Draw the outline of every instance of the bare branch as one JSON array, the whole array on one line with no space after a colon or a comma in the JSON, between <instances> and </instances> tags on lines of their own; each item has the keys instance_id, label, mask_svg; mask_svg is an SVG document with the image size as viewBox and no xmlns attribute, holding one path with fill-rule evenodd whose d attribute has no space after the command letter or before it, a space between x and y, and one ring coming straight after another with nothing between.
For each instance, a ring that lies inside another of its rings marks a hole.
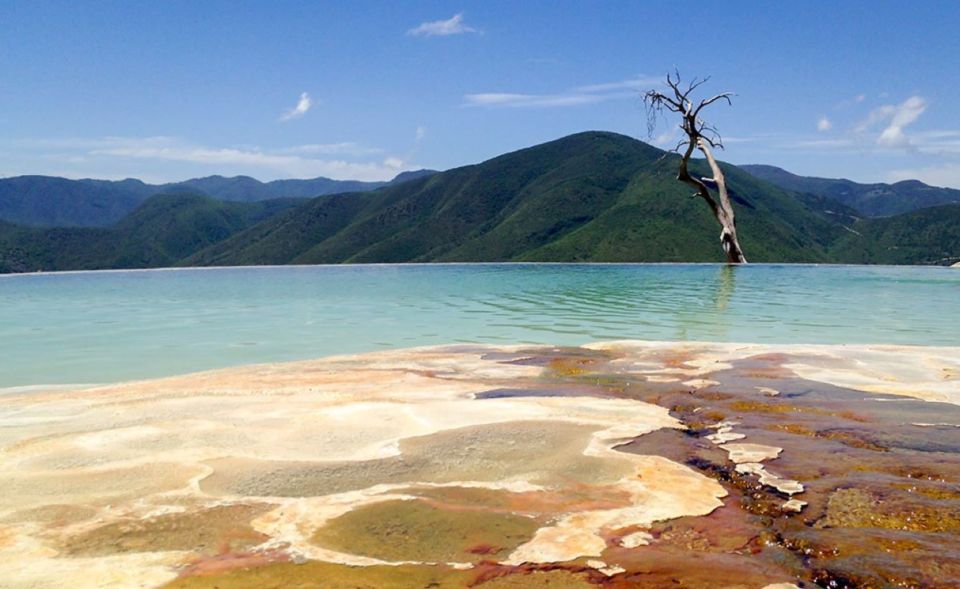
<instances>
[{"instance_id":1,"label":"bare branch","mask_svg":"<svg viewBox=\"0 0 960 589\"><path fill-rule=\"evenodd\" d=\"M688 94L695 90L698 87L703 84L704 84L710 80L710 76L707 76L703 79L698 81L695 77L688 88L687 92Z\"/></svg>"},{"instance_id":2,"label":"bare branch","mask_svg":"<svg viewBox=\"0 0 960 589\"><path fill-rule=\"evenodd\" d=\"M725 92L704 100L702 100L699 105L694 112L694 116L697 117L699 113L703 108L720 100L727 100L728 105L732 105L731 97L735 95L731 92Z\"/></svg>"},{"instance_id":3,"label":"bare branch","mask_svg":"<svg viewBox=\"0 0 960 589\"><path fill-rule=\"evenodd\" d=\"M679 71L675 69L673 73L666 76L666 82L673 96L654 90L648 91L644 95L648 118L648 135L652 138L657 118L664 109L679 114L681 118L680 128L687 137L679 142L673 150L678 152L685 147L679 163L677 179L696 188L694 194L705 201L722 228L720 239L728 263L742 263L746 261L737 239L733 210L722 171L713 156L711 149L723 149L722 139L717 129L700 118L700 112L706 107L723 100L732 105L733 93L725 92L700 101L695 106L691 97L696 90L711 78L707 77L701 80L695 77L683 87ZM712 177L696 178L689 173L689 161L695 148L703 153L713 173ZM711 187L718 192L718 199L711 194Z\"/></svg>"}]
</instances>

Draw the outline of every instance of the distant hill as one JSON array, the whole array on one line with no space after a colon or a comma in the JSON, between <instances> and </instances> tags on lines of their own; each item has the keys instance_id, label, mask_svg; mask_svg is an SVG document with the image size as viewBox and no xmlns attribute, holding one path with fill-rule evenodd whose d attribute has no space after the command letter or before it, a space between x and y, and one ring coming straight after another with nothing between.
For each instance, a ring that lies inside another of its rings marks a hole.
<instances>
[{"instance_id":1,"label":"distant hill","mask_svg":"<svg viewBox=\"0 0 960 589\"><path fill-rule=\"evenodd\" d=\"M222 202L206 196L189 194L165 194L151 197L120 222L111 228L44 228L26 227L0 222L0 272L16 272L88 269L157 267L173 265L177 261L207 246L225 239L236 232L302 203L301 199L282 199L250 203Z\"/></svg>"},{"instance_id":2,"label":"distant hill","mask_svg":"<svg viewBox=\"0 0 960 589\"><path fill-rule=\"evenodd\" d=\"M190 265L212 265L365 262L490 261L718 261L722 259L717 237L719 230L707 207L675 180L677 157L623 135L590 131L501 156L480 164L459 168L362 195L338 195L319 198L248 229L181 262ZM724 164L736 208L743 246L752 261L829 261L828 246L845 231L817 198L807 201Z\"/></svg>"},{"instance_id":3,"label":"distant hill","mask_svg":"<svg viewBox=\"0 0 960 589\"><path fill-rule=\"evenodd\" d=\"M924 208L895 216L860 220L856 223L830 247L830 256L838 260L849 263L886 264L933 264L948 265L960 261L960 204Z\"/></svg>"},{"instance_id":4,"label":"distant hill","mask_svg":"<svg viewBox=\"0 0 960 589\"><path fill-rule=\"evenodd\" d=\"M23 225L46 227L105 227L115 224L150 196L160 193L185 193L204 194L219 200L249 202L281 198L309 198L333 193L366 191L435 173L430 169L402 173L389 182L340 181L322 177L304 180L279 180L265 183L246 176L229 177L212 176L173 183L153 185L134 179L115 181L83 179L75 180L44 176L22 176L0 179L0 220Z\"/></svg>"},{"instance_id":5,"label":"distant hill","mask_svg":"<svg viewBox=\"0 0 960 589\"><path fill-rule=\"evenodd\" d=\"M100 226L115 223L131 211L148 196L147 185L135 180L116 182L77 180L43 176L19 176L0 180L0 220L29 225L56 226Z\"/></svg>"},{"instance_id":6,"label":"distant hill","mask_svg":"<svg viewBox=\"0 0 960 589\"><path fill-rule=\"evenodd\" d=\"M717 225L706 206L675 178L678 156L622 135L589 131L500 156L482 163L438 173L412 173L374 191L249 202L227 202L204 195L175 193L151 196L110 227L37 228L0 222L0 272L137 267L367 262L550 261L562 262L722 262ZM960 205L944 205L881 218L864 218L859 212L826 196L784 189L722 162L736 213L741 242L750 262L947 264L960 260ZM249 179L197 179L198 185L214 192L252 185ZM703 162L693 162L692 173L707 174ZM109 190L114 184L89 181L99 190Z\"/></svg>"},{"instance_id":7,"label":"distant hill","mask_svg":"<svg viewBox=\"0 0 960 589\"><path fill-rule=\"evenodd\" d=\"M743 165L739 167L759 178L788 190L828 197L856 210L863 216L872 217L888 216L940 205L960 203L960 190L933 187L916 180L907 180L891 184L862 184L843 179L830 179L798 176L775 166L763 165Z\"/></svg>"}]
</instances>

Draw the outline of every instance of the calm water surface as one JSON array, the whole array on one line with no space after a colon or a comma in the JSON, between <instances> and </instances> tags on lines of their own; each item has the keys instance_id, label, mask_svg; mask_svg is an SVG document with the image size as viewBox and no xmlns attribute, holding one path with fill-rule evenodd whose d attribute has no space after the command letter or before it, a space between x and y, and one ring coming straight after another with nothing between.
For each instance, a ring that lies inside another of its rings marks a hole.
<instances>
[{"instance_id":1,"label":"calm water surface","mask_svg":"<svg viewBox=\"0 0 960 589\"><path fill-rule=\"evenodd\" d=\"M0 276L0 387L68 383L95 383L165 375L239 364L309 358L332 354L447 343L500 343L577 344L598 340L627 339L802 343L888 343L960 346L960 272L949 268L761 265L733 268L711 265L481 265L344 266L237 268L43 274Z\"/></svg>"}]
</instances>

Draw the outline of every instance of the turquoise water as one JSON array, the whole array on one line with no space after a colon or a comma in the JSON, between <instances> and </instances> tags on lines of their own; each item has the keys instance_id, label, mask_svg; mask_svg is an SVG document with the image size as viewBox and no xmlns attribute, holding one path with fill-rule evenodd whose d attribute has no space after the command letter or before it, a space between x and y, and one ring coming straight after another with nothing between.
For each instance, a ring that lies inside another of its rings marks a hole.
<instances>
[{"instance_id":1,"label":"turquoise water","mask_svg":"<svg viewBox=\"0 0 960 589\"><path fill-rule=\"evenodd\" d=\"M165 375L247 363L277 361L432 344L463 343L579 344L599 340L625 339L805 343L894 343L928 345L960 345L960 271L948 268L762 265L733 268L709 265L480 265L347 266L235 268L10 275L0 277L0 387L66 383L96 383Z\"/></svg>"}]
</instances>

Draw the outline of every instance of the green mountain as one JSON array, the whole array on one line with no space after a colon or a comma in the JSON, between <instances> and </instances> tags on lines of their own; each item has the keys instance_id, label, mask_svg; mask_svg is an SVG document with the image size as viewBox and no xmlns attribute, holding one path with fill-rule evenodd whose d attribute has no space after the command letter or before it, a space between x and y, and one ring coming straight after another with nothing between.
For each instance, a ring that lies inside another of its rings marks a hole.
<instances>
[{"instance_id":1,"label":"green mountain","mask_svg":"<svg viewBox=\"0 0 960 589\"><path fill-rule=\"evenodd\" d=\"M149 198L111 227L36 228L0 222L0 272L172 266L366 262L551 261L653 262L720 262L719 228L706 206L675 178L678 157L619 134L589 131L511 153L478 164L407 179L367 192L251 202L227 202L196 194L161 194ZM960 259L960 205L945 205L882 218L863 218L857 211L825 196L782 189L730 165L722 163L736 211L741 241L749 260L756 262L948 263ZM707 173L703 162L693 162L693 173Z\"/></svg>"},{"instance_id":2,"label":"green mountain","mask_svg":"<svg viewBox=\"0 0 960 589\"><path fill-rule=\"evenodd\" d=\"M43 176L23 176L0 179L0 220L18 224L43 227L107 227L118 222L149 197L159 193L186 193L203 194L220 200L250 202L282 198L310 198L326 194L367 191L434 173L431 169L402 173L389 182L340 181L321 177L304 180L279 180L265 183L246 176L229 177L212 176L173 183L154 185L133 179L114 181L85 179L77 180Z\"/></svg>"},{"instance_id":3,"label":"green mountain","mask_svg":"<svg viewBox=\"0 0 960 589\"><path fill-rule=\"evenodd\" d=\"M43 176L19 176L0 180L0 220L29 225L54 226L99 226L114 224L129 213L148 196L145 184L136 180L117 182L77 180Z\"/></svg>"},{"instance_id":4,"label":"green mountain","mask_svg":"<svg viewBox=\"0 0 960 589\"><path fill-rule=\"evenodd\" d=\"M302 203L302 199L283 199L250 203L222 202L205 196L185 194L163 194L148 199L120 222L109 228L44 228L26 227L0 222L0 272L12 272L116 268L134 268L167 266L205 247L223 240L241 230Z\"/></svg>"},{"instance_id":5,"label":"green mountain","mask_svg":"<svg viewBox=\"0 0 960 589\"><path fill-rule=\"evenodd\" d=\"M848 263L887 264L937 264L946 265L960 262L960 204L925 208L896 216L861 220L851 225L848 231L830 247L831 257Z\"/></svg>"},{"instance_id":6,"label":"green mountain","mask_svg":"<svg viewBox=\"0 0 960 589\"><path fill-rule=\"evenodd\" d=\"M368 193L321 197L235 235L184 260L182 264L205 265L367 262L479 261L720 261L719 229L706 206L675 180L677 156L614 133L586 132L505 155L477 165L463 167ZM804 200L729 165L723 165L737 210L741 239L748 256L752 261L830 261L828 246L845 231L817 199Z\"/></svg>"},{"instance_id":7,"label":"green mountain","mask_svg":"<svg viewBox=\"0 0 960 589\"><path fill-rule=\"evenodd\" d=\"M830 198L856 210L863 216L872 217L888 216L940 205L960 203L960 190L930 186L916 180L908 180L890 184L861 184L843 179L830 179L798 176L775 166L761 165L744 165L739 167L760 178L787 190Z\"/></svg>"}]
</instances>

